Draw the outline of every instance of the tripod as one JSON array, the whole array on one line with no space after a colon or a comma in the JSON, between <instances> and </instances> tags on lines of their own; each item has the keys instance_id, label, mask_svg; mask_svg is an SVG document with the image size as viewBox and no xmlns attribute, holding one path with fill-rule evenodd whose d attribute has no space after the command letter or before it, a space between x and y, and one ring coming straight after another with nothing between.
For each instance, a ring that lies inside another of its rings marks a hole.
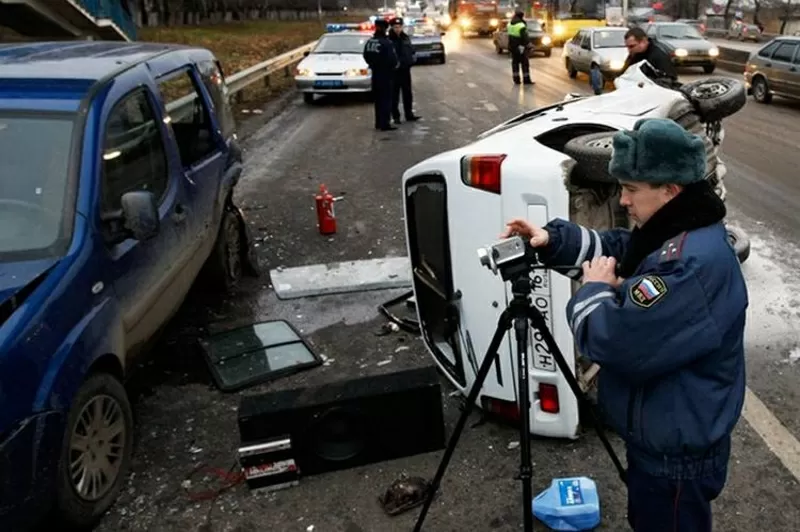
<instances>
[{"instance_id":1,"label":"tripod","mask_svg":"<svg viewBox=\"0 0 800 532\"><path fill-rule=\"evenodd\" d=\"M532 495L532 473L530 431L530 403L527 356L529 333L529 324L540 333L575 396L592 418L596 431L619 474L622 481L626 484L626 472L606 436L601 421L573 375L548 327L544 317L531 301L532 285L530 275L531 269L545 268L524 263L500 272L504 281L511 281L513 299L500 316L497 327L467 398L466 403L458 420L432 482L413 532L420 532L425 519L453 453L486 378L495 361L499 347L505 335L513 325L517 348L520 427L519 425L521 458L518 478L523 482L523 516L524 532L533 531Z\"/></svg>"}]
</instances>

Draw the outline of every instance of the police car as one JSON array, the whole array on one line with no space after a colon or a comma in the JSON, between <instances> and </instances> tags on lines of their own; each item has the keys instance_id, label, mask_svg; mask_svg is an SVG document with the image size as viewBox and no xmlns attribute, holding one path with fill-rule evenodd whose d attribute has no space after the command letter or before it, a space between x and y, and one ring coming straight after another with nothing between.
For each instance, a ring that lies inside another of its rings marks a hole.
<instances>
[{"instance_id":1,"label":"police car","mask_svg":"<svg viewBox=\"0 0 800 532\"><path fill-rule=\"evenodd\" d=\"M415 52L417 63L432 62L443 64L446 62L446 52L442 37L445 33L440 31L434 24L430 24L424 21L413 20L411 21L406 21L406 33L408 34Z\"/></svg>"},{"instance_id":2,"label":"police car","mask_svg":"<svg viewBox=\"0 0 800 532\"><path fill-rule=\"evenodd\" d=\"M313 103L315 94L350 93L367 93L371 91L371 72L363 57L364 45L371 36L367 23L360 24L326 24L326 33L321 36L313 50L307 53L305 58L297 65L294 78L297 90L302 93L306 103Z\"/></svg>"},{"instance_id":3,"label":"police car","mask_svg":"<svg viewBox=\"0 0 800 532\"><path fill-rule=\"evenodd\" d=\"M631 227L626 212L619 207L618 186L607 170L614 131L632 128L637 120L647 117L670 117L707 141L709 179L723 200L725 166L717 155L724 136L720 120L738 111L747 101L741 81L724 78L701 79L675 90L658 85L643 62L633 66L614 82L618 90L599 96L568 95L564 101L521 114L480 135L472 144L433 156L404 171L402 182L407 243L412 272L412 282L423 340L439 368L464 395L469 392L501 314L511 300L510 286L481 264L476 250L496 241L508 220L521 217L541 226L553 218L569 219L588 228ZM532 331L529 342L530 424L533 435L576 439L579 429L578 405L541 335ZM585 389L591 389L598 367L577 356L565 313L566 304L578 285L563 275L535 269L533 303L543 314L568 364ZM476 402L477 407L510 418L518 418L516 345L513 334L508 334ZM746 236L729 226L729 232L742 262L750 251Z\"/></svg>"}]
</instances>

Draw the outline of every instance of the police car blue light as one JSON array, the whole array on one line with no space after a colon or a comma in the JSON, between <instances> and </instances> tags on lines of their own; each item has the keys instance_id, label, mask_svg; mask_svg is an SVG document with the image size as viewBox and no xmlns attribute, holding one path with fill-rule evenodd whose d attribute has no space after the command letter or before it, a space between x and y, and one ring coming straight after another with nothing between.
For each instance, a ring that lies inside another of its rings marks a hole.
<instances>
[{"instance_id":1,"label":"police car blue light","mask_svg":"<svg viewBox=\"0 0 800 532\"><path fill-rule=\"evenodd\" d=\"M362 25L355 23L327 23L326 26L326 33L333 33L347 31L360 30Z\"/></svg>"}]
</instances>

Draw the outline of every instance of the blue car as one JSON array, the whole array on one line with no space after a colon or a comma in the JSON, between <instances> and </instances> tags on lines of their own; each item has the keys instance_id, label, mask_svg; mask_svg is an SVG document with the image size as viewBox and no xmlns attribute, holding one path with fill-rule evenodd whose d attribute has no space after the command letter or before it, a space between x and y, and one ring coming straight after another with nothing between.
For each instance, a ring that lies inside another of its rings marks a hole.
<instances>
[{"instance_id":1,"label":"blue car","mask_svg":"<svg viewBox=\"0 0 800 532\"><path fill-rule=\"evenodd\" d=\"M259 273L243 216L231 197L242 172L242 154L236 143L235 125L220 64L209 50L158 44L83 41L0 45L0 530L20 530L33 518L54 511L61 525L91 526L115 501L132 457L133 413L124 386L133 358L146 352L157 334L178 309L196 278L209 287L228 289L244 275Z\"/></svg>"}]
</instances>

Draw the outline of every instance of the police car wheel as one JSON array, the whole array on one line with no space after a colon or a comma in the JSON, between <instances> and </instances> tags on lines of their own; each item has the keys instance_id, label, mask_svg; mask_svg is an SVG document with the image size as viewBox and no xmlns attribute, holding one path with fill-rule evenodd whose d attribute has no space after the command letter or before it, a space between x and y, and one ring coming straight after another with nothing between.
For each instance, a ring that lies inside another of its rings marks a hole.
<instances>
[{"instance_id":1,"label":"police car wheel","mask_svg":"<svg viewBox=\"0 0 800 532\"><path fill-rule=\"evenodd\" d=\"M735 79L716 76L684 84L678 90L683 93L693 105L702 122L706 123L719 121L738 112L746 104L746 91L743 83Z\"/></svg>"},{"instance_id":2,"label":"police car wheel","mask_svg":"<svg viewBox=\"0 0 800 532\"><path fill-rule=\"evenodd\" d=\"M726 226L729 241L733 247L737 257L740 263L744 263L749 257L751 249L750 241L746 234L737 228Z\"/></svg>"}]
</instances>

